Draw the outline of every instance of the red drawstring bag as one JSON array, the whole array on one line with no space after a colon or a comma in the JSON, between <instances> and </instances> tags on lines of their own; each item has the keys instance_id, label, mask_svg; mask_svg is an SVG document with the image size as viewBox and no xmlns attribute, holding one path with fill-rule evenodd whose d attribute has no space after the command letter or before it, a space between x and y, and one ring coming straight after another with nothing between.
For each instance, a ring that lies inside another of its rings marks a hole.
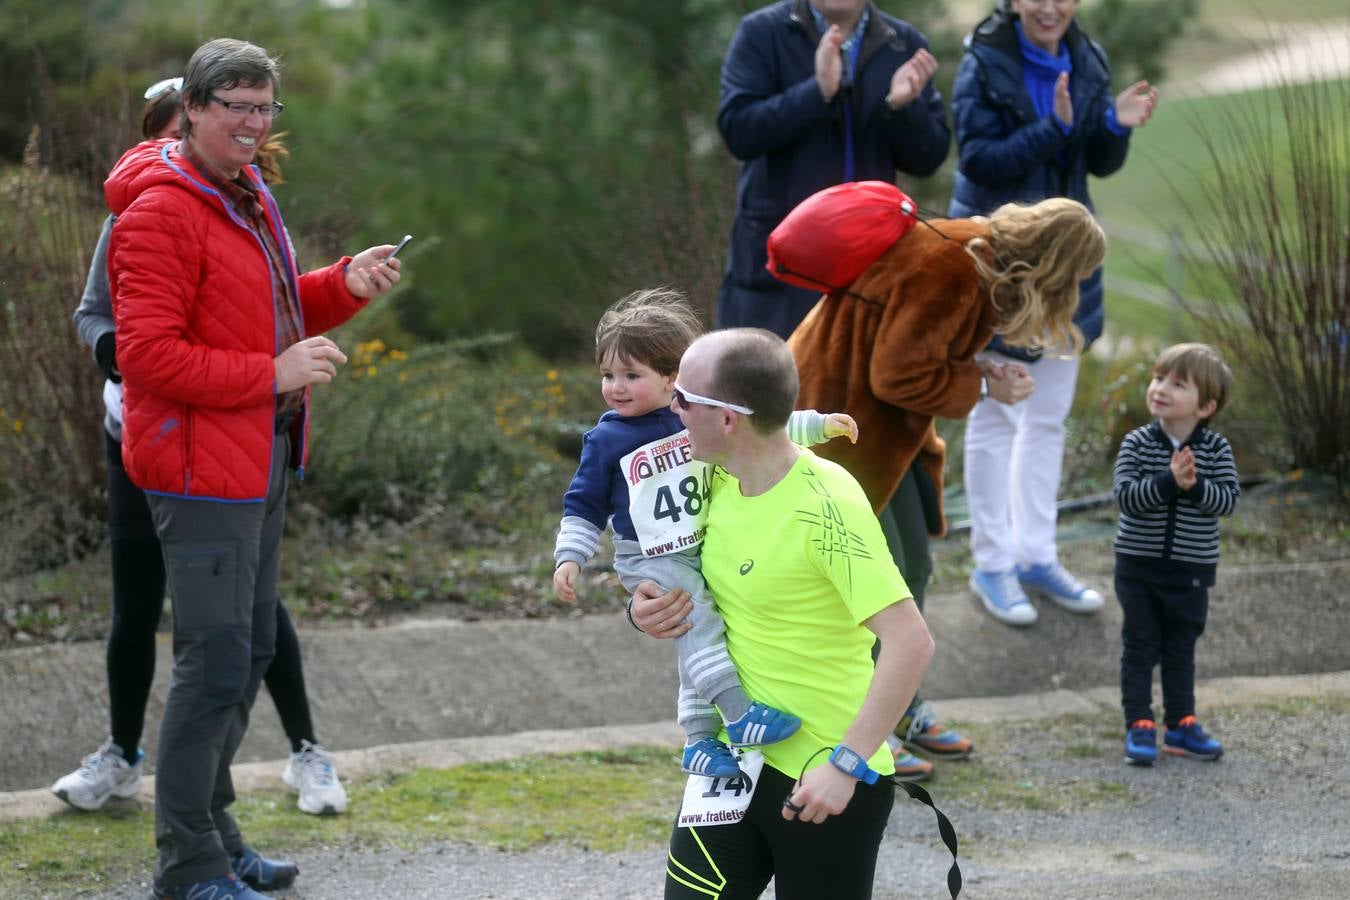
<instances>
[{"instance_id":1,"label":"red drawstring bag","mask_svg":"<svg viewBox=\"0 0 1350 900\"><path fill-rule=\"evenodd\" d=\"M917 204L894 184L881 181L863 181L842 184L821 190L801 202L773 231L767 239L768 260L766 267L778 280L824 293L835 293L853 283L864 271L913 227L917 219Z\"/></svg>"}]
</instances>

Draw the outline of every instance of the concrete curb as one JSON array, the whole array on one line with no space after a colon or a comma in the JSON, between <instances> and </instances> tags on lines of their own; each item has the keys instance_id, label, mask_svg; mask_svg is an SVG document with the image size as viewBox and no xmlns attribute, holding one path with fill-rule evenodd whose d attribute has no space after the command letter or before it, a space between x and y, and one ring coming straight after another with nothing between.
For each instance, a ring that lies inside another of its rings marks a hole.
<instances>
[{"instance_id":1,"label":"concrete curb","mask_svg":"<svg viewBox=\"0 0 1350 900\"><path fill-rule=\"evenodd\" d=\"M644 724L527 731L513 734L421 741L334 752L334 761L343 779L364 779L381 773L426 767L445 768L475 762L489 762L534 755L558 754L636 746L678 745L684 737L674 721L663 721ZM1079 691L1063 690L1007 696L941 700L939 705L945 722L978 724L1051 719L1068 714L1094 714L1118 708L1119 693L1116 687L1099 687ZM1198 682L1197 699L1202 707L1241 706L1287 699L1305 699L1331 696L1350 697L1350 671L1328 673L1261 677L1231 677ZM0 792L0 821L42 818L72 810L46 789ZM236 787L241 792L281 789L285 759L237 764L231 768ZM154 776L145 777L139 800L148 803L154 796Z\"/></svg>"}]
</instances>

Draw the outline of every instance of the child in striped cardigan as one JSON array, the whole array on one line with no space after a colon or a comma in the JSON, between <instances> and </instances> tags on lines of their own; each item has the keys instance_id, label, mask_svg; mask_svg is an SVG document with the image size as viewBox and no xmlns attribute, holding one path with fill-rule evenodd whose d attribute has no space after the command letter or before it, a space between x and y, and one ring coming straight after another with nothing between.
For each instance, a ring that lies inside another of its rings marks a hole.
<instances>
[{"instance_id":1,"label":"child in striped cardigan","mask_svg":"<svg viewBox=\"0 0 1350 900\"><path fill-rule=\"evenodd\" d=\"M1121 512L1115 542L1115 592L1123 611L1121 674L1122 700L1126 721L1125 762L1150 767L1157 758L1157 730L1151 703L1153 666L1160 663L1166 728L1163 750L1169 754L1207 760L1218 760L1224 748L1195 721L1194 649L1207 619L1208 588L1214 584L1219 553L1217 517L1233 513L1240 493L1233 454L1226 438L1205 426L1227 401L1233 380L1230 370L1212 347L1195 342L1168 347L1158 358L1145 397L1154 422L1131 431L1121 443L1114 469L1114 495Z\"/></svg>"}]
</instances>

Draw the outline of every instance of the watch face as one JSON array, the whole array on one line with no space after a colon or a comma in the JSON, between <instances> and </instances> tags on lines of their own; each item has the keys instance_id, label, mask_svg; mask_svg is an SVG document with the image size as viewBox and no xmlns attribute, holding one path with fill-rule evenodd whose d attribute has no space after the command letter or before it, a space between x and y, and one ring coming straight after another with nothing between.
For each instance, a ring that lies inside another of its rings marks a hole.
<instances>
[{"instance_id":1,"label":"watch face","mask_svg":"<svg viewBox=\"0 0 1350 900\"><path fill-rule=\"evenodd\" d=\"M853 770L857 768L862 761L858 754L850 749L846 748L840 748L837 752L837 760L843 767L849 770Z\"/></svg>"}]
</instances>

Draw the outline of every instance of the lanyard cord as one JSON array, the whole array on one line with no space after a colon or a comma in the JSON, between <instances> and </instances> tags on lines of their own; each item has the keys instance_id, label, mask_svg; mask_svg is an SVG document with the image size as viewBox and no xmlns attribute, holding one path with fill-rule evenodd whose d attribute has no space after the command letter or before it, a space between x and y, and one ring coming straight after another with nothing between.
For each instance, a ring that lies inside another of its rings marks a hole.
<instances>
[{"instance_id":1,"label":"lanyard cord","mask_svg":"<svg viewBox=\"0 0 1350 900\"><path fill-rule=\"evenodd\" d=\"M893 780L893 784L901 789L911 798L931 808L935 814L941 839L952 855L953 861L947 875L947 883L951 900L956 900L963 886L962 877L958 861L958 841L955 830L947 816L935 805L930 794L923 787L913 783ZM803 765L794 789L800 785L807 769L821 753L832 752L833 748L826 746L813 753Z\"/></svg>"}]
</instances>

